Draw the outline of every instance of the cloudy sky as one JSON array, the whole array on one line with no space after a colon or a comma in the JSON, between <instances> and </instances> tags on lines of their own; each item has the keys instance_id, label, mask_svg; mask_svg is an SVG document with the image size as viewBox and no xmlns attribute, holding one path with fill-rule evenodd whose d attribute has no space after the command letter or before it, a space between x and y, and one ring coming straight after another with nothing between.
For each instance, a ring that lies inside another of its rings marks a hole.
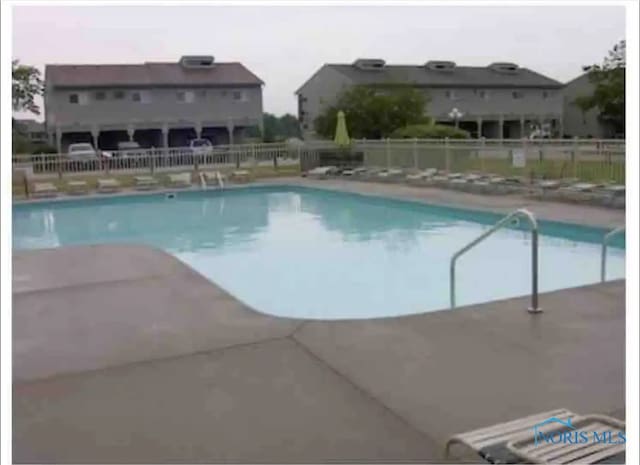
<instances>
[{"instance_id":1,"label":"cloudy sky","mask_svg":"<svg viewBox=\"0 0 640 465\"><path fill-rule=\"evenodd\" d=\"M625 37L625 9L620 6L457 7L435 6L264 7L242 6L17 6L13 8L13 57L42 69L46 63L138 63L146 61L173 61L185 54L211 54L218 61L240 61L265 81L264 110L278 114L296 111L294 91L324 63L351 62L358 57L381 58L392 64L420 64L433 59L452 60L462 65L485 65L494 61L512 61L561 81L569 80L581 73L581 66L600 61L617 41Z\"/></svg>"}]
</instances>

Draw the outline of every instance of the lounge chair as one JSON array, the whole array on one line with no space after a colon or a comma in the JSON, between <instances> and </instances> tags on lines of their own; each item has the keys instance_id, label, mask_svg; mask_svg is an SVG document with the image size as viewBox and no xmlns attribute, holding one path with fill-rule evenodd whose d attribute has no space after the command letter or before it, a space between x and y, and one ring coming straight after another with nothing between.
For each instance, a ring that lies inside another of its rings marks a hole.
<instances>
[{"instance_id":1,"label":"lounge chair","mask_svg":"<svg viewBox=\"0 0 640 465\"><path fill-rule=\"evenodd\" d=\"M342 172L342 176L351 177L356 176L363 173L367 171L367 168L363 167L357 167L353 168L347 169Z\"/></svg>"},{"instance_id":2,"label":"lounge chair","mask_svg":"<svg viewBox=\"0 0 640 465\"><path fill-rule=\"evenodd\" d=\"M68 181L66 184L67 192L72 195L80 195L88 193L88 186L86 181L78 180L73 181Z\"/></svg>"},{"instance_id":3,"label":"lounge chair","mask_svg":"<svg viewBox=\"0 0 640 465\"><path fill-rule=\"evenodd\" d=\"M617 440L617 432L625 429L625 423L613 418L599 415L579 416L566 408L542 413L452 436L446 443L445 456L449 456L453 444L462 444L472 449L489 463L602 463L624 463L625 444L599 443L590 442L584 443L565 441L547 442L542 438L541 433L548 437L555 432L555 437L570 430L585 431L593 438L592 431L611 431ZM539 444L540 439L545 442Z\"/></svg>"},{"instance_id":4,"label":"lounge chair","mask_svg":"<svg viewBox=\"0 0 640 465\"><path fill-rule=\"evenodd\" d=\"M135 189L140 190L150 190L154 189L158 187L158 183L156 179L151 176L136 176L134 179L135 184L134 185Z\"/></svg>"},{"instance_id":5,"label":"lounge chair","mask_svg":"<svg viewBox=\"0 0 640 465\"><path fill-rule=\"evenodd\" d=\"M102 179L97 179L97 191L101 193L112 193L120 190L121 185L116 179L110 178L106 178Z\"/></svg>"},{"instance_id":6,"label":"lounge chair","mask_svg":"<svg viewBox=\"0 0 640 465\"><path fill-rule=\"evenodd\" d=\"M53 183L49 182L34 182L31 193L33 197L41 198L44 197L55 197L58 193L58 189Z\"/></svg>"},{"instance_id":7,"label":"lounge chair","mask_svg":"<svg viewBox=\"0 0 640 465\"><path fill-rule=\"evenodd\" d=\"M307 177L311 177L319 179L325 179L331 174L337 170L337 166L323 166L317 167L312 169L307 172Z\"/></svg>"},{"instance_id":8,"label":"lounge chair","mask_svg":"<svg viewBox=\"0 0 640 465\"><path fill-rule=\"evenodd\" d=\"M233 181L240 182L249 182L251 179L251 174L249 171L245 170L236 170L231 173L230 177Z\"/></svg>"},{"instance_id":9,"label":"lounge chair","mask_svg":"<svg viewBox=\"0 0 640 465\"><path fill-rule=\"evenodd\" d=\"M389 169L381 172L377 174L377 181L390 182L396 180L400 178L404 175L404 171L401 169Z\"/></svg>"},{"instance_id":10,"label":"lounge chair","mask_svg":"<svg viewBox=\"0 0 640 465\"><path fill-rule=\"evenodd\" d=\"M167 186L174 188L186 188L192 186L191 173L189 172L184 172L182 173L172 173L168 174L167 179L168 181Z\"/></svg>"}]
</instances>

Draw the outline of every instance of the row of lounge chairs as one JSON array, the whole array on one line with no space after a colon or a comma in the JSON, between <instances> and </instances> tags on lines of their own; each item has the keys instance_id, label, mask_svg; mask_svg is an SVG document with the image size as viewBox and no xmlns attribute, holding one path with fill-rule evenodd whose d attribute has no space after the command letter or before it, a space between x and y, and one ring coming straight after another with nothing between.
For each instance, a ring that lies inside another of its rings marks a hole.
<instances>
[{"instance_id":1,"label":"row of lounge chairs","mask_svg":"<svg viewBox=\"0 0 640 465\"><path fill-rule=\"evenodd\" d=\"M180 173L169 173L160 178L148 175L134 176L133 181L133 189L141 191L155 190L161 187L173 189L182 189L194 187L192 172L182 172ZM58 187L52 182L32 182L30 195L35 198L54 197L58 195L59 191ZM96 181L95 191L99 193L112 193L120 191L123 187L120 181L114 178L101 178ZM70 195L87 195L91 189L86 180L70 180L64 183L64 192ZM217 170L210 172L201 172L198 185L218 186L228 178ZM236 182L248 182L251 178L250 171L238 170L231 173L229 178Z\"/></svg>"},{"instance_id":2,"label":"row of lounge chairs","mask_svg":"<svg viewBox=\"0 0 640 465\"><path fill-rule=\"evenodd\" d=\"M613 183L591 183L581 182L577 179L549 180L531 180L526 178L483 173L453 173L430 168L424 170L388 168L364 167L339 168L335 166L324 166L310 170L305 175L311 178L322 179L335 178L350 179L374 182L385 182L404 183L417 186L446 188L473 193L498 195L517 194L539 199L586 203L617 208L625 208L625 186Z\"/></svg>"}]
</instances>

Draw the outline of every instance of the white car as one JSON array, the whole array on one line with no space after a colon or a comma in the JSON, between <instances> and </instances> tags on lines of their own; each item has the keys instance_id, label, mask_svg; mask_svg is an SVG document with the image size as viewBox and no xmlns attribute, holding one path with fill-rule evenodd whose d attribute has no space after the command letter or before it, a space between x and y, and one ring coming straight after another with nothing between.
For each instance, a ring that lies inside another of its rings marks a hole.
<instances>
[{"instance_id":1,"label":"white car","mask_svg":"<svg viewBox=\"0 0 640 465\"><path fill-rule=\"evenodd\" d=\"M204 139L191 139L189 146L191 150L193 155L198 155L202 156L205 155L209 155L213 153L213 145L208 139Z\"/></svg>"},{"instance_id":2,"label":"white car","mask_svg":"<svg viewBox=\"0 0 640 465\"><path fill-rule=\"evenodd\" d=\"M68 157L73 160L89 160L98 158L98 154L90 143L75 143L69 145L68 150Z\"/></svg>"}]
</instances>

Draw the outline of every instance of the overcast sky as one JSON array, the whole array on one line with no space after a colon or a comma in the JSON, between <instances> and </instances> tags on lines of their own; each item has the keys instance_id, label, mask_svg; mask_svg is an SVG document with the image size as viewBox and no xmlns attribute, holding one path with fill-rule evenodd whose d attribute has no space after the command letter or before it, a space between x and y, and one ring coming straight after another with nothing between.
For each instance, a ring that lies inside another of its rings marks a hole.
<instances>
[{"instance_id":1,"label":"overcast sky","mask_svg":"<svg viewBox=\"0 0 640 465\"><path fill-rule=\"evenodd\" d=\"M15 6L13 10L13 57L44 70L45 63L140 63L146 61L176 61L183 54L214 54L216 61L240 61L264 81L264 110L273 113L297 112L294 91L324 63L351 62L358 57L383 58L390 64L421 64L433 59L452 60L461 65L485 65L494 61L512 61L563 82L580 74L582 65L600 62L614 44L625 37L625 12L622 6L506 7L433 6L411 7L385 6L351 7L159 6Z\"/></svg>"}]
</instances>

